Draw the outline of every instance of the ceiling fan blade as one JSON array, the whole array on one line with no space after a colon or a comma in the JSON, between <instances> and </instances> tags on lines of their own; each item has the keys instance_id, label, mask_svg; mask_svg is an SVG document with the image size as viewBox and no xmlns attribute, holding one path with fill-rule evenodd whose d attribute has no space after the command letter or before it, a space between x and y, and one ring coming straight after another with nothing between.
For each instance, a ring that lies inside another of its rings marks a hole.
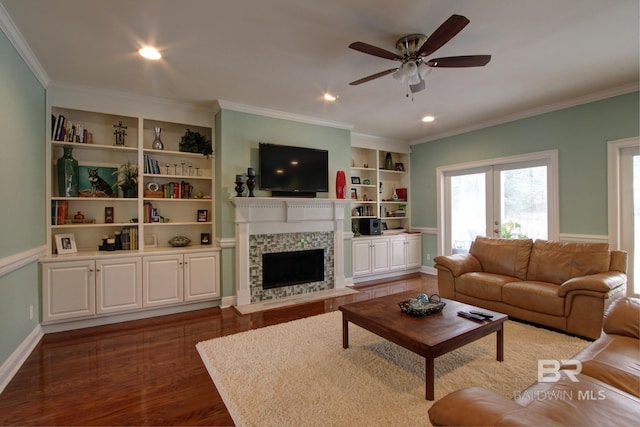
<instances>
[{"instance_id":1,"label":"ceiling fan blade","mask_svg":"<svg viewBox=\"0 0 640 427\"><path fill-rule=\"evenodd\" d=\"M399 69L397 68L394 68L383 71L377 73L360 79L349 83L351 85L357 85L385 76L394 72Z\"/></svg>"},{"instance_id":2,"label":"ceiling fan blade","mask_svg":"<svg viewBox=\"0 0 640 427\"><path fill-rule=\"evenodd\" d=\"M349 45L349 48L371 55L391 60L402 60L402 57L393 52L368 44L363 42L357 41L359 42L354 42Z\"/></svg>"},{"instance_id":3,"label":"ceiling fan blade","mask_svg":"<svg viewBox=\"0 0 640 427\"><path fill-rule=\"evenodd\" d=\"M428 66L441 68L474 67L483 66L487 64L491 59L491 55L470 55L468 56L462 56L448 57L438 58L432 59L426 62Z\"/></svg>"},{"instance_id":4,"label":"ceiling fan blade","mask_svg":"<svg viewBox=\"0 0 640 427\"><path fill-rule=\"evenodd\" d=\"M454 14L450 17L435 31L429 37L420 48L417 53L418 56L428 56L437 50L449 41L463 29L470 21L464 16Z\"/></svg>"}]
</instances>

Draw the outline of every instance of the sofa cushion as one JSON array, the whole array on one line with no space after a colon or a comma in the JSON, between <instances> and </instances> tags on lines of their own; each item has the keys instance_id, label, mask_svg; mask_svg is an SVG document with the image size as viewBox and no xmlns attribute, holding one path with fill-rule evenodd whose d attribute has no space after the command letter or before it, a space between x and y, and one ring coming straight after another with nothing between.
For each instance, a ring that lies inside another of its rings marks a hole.
<instances>
[{"instance_id":1,"label":"sofa cushion","mask_svg":"<svg viewBox=\"0 0 640 427\"><path fill-rule=\"evenodd\" d=\"M639 411L640 399L619 390L607 384L583 374L577 374L578 382L573 382L564 377L557 382L537 383L517 396L516 402L537 414L543 415L562 425L573 426L602 426L609 425L624 426L637 425Z\"/></svg>"},{"instance_id":2,"label":"sofa cushion","mask_svg":"<svg viewBox=\"0 0 640 427\"><path fill-rule=\"evenodd\" d=\"M523 281L519 282L511 282L504 285L502 289L502 299L504 303L531 311L558 316L564 316L564 312L565 298L559 297L557 293L559 286L551 283L530 281Z\"/></svg>"},{"instance_id":3,"label":"sofa cushion","mask_svg":"<svg viewBox=\"0 0 640 427\"><path fill-rule=\"evenodd\" d=\"M532 281L551 282L559 285L571 278L604 272L609 270L610 264L610 255L608 243L576 243L554 242L543 240L536 240L533 246L527 272L527 280Z\"/></svg>"},{"instance_id":4,"label":"sofa cushion","mask_svg":"<svg viewBox=\"0 0 640 427\"><path fill-rule=\"evenodd\" d=\"M627 336L638 339L640 336L640 299L627 297L619 299L613 302L604 315L604 319L603 330L608 334L615 334Z\"/></svg>"},{"instance_id":5,"label":"sofa cushion","mask_svg":"<svg viewBox=\"0 0 640 427\"><path fill-rule=\"evenodd\" d=\"M525 280L527 275L527 270L533 242L531 239L503 239L489 238L477 236L470 249L470 253L480 261L483 271L496 274L515 277L521 280Z\"/></svg>"},{"instance_id":6,"label":"sofa cushion","mask_svg":"<svg viewBox=\"0 0 640 427\"><path fill-rule=\"evenodd\" d=\"M604 334L597 340L576 355L572 359L581 360L583 373L640 398L640 347L637 339L626 336Z\"/></svg>"},{"instance_id":7,"label":"sofa cushion","mask_svg":"<svg viewBox=\"0 0 640 427\"><path fill-rule=\"evenodd\" d=\"M456 279L456 292L486 300L502 302L502 287L507 283L514 281L514 277L490 273L480 272L466 273Z\"/></svg>"}]
</instances>

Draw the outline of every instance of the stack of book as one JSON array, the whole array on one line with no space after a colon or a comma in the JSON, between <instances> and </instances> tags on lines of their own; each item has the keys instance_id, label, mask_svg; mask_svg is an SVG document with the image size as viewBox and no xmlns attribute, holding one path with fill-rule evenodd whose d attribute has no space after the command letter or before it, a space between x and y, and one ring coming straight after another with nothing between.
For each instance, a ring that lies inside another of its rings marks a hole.
<instances>
[{"instance_id":1,"label":"stack of book","mask_svg":"<svg viewBox=\"0 0 640 427\"><path fill-rule=\"evenodd\" d=\"M65 219L67 215L69 206L69 202L60 200L53 200L51 203L51 225L65 225Z\"/></svg>"},{"instance_id":2,"label":"stack of book","mask_svg":"<svg viewBox=\"0 0 640 427\"><path fill-rule=\"evenodd\" d=\"M84 126L76 123L73 123L66 119L64 115L61 114L57 116L52 115L52 128L51 139L55 141L86 143L91 139L90 134Z\"/></svg>"}]
</instances>

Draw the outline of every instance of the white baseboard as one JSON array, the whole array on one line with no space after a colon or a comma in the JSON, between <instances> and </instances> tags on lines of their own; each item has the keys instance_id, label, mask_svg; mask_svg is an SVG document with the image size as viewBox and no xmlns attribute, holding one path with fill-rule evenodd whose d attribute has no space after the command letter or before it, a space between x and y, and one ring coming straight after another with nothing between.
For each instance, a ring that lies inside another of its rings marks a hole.
<instances>
[{"instance_id":1,"label":"white baseboard","mask_svg":"<svg viewBox=\"0 0 640 427\"><path fill-rule=\"evenodd\" d=\"M11 380L15 375L44 335L43 331L39 323L18 347L0 367L0 393L2 393Z\"/></svg>"},{"instance_id":2,"label":"white baseboard","mask_svg":"<svg viewBox=\"0 0 640 427\"><path fill-rule=\"evenodd\" d=\"M425 274L432 275L437 275L437 270L433 267L425 266L423 265L420 270L420 272Z\"/></svg>"},{"instance_id":3,"label":"white baseboard","mask_svg":"<svg viewBox=\"0 0 640 427\"><path fill-rule=\"evenodd\" d=\"M234 296L230 296L224 297L221 299L220 306L222 308L228 308L233 306L236 305L236 299L235 294Z\"/></svg>"}]
</instances>

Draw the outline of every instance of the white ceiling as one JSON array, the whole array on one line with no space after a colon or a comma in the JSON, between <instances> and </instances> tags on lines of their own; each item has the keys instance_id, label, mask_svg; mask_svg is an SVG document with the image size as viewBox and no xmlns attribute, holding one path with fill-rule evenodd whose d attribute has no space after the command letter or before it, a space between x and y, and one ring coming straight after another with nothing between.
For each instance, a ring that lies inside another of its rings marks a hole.
<instances>
[{"instance_id":1,"label":"white ceiling","mask_svg":"<svg viewBox=\"0 0 640 427\"><path fill-rule=\"evenodd\" d=\"M51 84L71 84L199 103L216 100L347 124L354 132L407 141L420 141L495 122L597 94L622 93L637 90L639 79L639 0L169 0L0 0L14 24L36 57ZM436 69L427 77L427 89L406 99L404 87L389 75L358 86L348 86L351 81L396 66L397 62L370 56L348 48L350 42L361 41L393 51L396 39L411 33L430 34L453 13L466 16L471 23L431 57L477 54L492 54L491 62L482 68ZM135 52L146 43L158 46L164 58L157 62L144 61ZM338 101L330 105L321 99L325 90L339 94ZM419 119L428 113L436 117L435 123L424 124Z\"/></svg>"}]
</instances>

